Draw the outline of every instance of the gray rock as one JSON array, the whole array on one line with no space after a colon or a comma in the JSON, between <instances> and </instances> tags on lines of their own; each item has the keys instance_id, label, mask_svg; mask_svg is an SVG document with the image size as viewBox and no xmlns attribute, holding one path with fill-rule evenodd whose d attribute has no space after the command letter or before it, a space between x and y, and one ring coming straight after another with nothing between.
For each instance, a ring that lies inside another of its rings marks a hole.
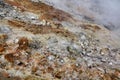
<instances>
[{"instance_id":1,"label":"gray rock","mask_svg":"<svg viewBox=\"0 0 120 80\"><path fill-rule=\"evenodd\" d=\"M11 32L11 30L9 26L1 25L0 28L0 33L7 33Z\"/></svg>"}]
</instances>

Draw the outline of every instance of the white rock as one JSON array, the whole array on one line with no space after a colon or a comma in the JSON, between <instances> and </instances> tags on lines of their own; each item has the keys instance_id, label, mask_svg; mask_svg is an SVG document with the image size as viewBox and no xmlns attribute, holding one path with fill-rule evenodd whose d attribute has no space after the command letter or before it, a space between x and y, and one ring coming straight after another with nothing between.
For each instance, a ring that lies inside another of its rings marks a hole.
<instances>
[{"instance_id":1,"label":"white rock","mask_svg":"<svg viewBox=\"0 0 120 80\"><path fill-rule=\"evenodd\" d=\"M38 19L39 17L39 16L33 13L27 12L24 13L27 18L30 19L35 20L33 19Z\"/></svg>"},{"instance_id":2,"label":"white rock","mask_svg":"<svg viewBox=\"0 0 120 80\"><path fill-rule=\"evenodd\" d=\"M85 35L82 35L81 38L81 40L86 40L86 39Z\"/></svg>"},{"instance_id":3,"label":"white rock","mask_svg":"<svg viewBox=\"0 0 120 80\"><path fill-rule=\"evenodd\" d=\"M54 60L55 57L51 55L48 57L48 60L51 60L49 61Z\"/></svg>"}]
</instances>

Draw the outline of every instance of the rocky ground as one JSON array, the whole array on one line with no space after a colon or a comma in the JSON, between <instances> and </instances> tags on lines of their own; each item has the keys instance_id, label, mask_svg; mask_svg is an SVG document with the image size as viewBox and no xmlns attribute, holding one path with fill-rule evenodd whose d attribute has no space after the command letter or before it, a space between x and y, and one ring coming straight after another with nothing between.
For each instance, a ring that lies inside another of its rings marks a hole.
<instances>
[{"instance_id":1,"label":"rocky ground","mask_svg":"<svg viewBox=\"0 0 120 80\"><path fill-rule=\"evenodd\" d=\"M0 80L120 80L120 41L119 43L120 38L115 34L114 33L103 26L95 24L86 20L79 20L75 17L73 18L72 14L66 12L49 5L45 2L41 0L0 0Z\"/></svg>"}]
</instances>

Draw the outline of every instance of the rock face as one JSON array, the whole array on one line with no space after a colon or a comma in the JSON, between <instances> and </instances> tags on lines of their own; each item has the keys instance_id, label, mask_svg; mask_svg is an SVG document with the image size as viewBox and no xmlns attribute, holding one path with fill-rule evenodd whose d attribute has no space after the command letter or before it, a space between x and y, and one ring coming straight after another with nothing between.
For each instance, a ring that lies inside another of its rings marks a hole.
<instances>
[{"instance_id":1,"label":"rock face","mask_svg":"<svg viewBox=\"0 0 120 80\"><path fill-rule=\"evenodd\" d=\"M111 31L107 29L100 25L94 24L92 22L88 22L74 18L72 14L68 13L50 5L47 3L41 0L1 0L0 3L0 76L1 74L0 79L3 80L59 80L113 80L119 80L120 78L120 41L119 43L120 38Z\"/></svg>"}]
</instances>

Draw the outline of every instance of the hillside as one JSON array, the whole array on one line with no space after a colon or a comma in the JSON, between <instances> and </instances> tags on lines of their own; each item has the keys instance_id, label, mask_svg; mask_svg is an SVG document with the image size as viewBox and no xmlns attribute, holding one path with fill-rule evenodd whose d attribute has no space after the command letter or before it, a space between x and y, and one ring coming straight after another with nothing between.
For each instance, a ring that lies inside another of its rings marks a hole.
<instances>
[{"instance_id":1,"label":"hillside","mask_svg":"<svg viewBox=\"0 0 120 80\"><path fill-rule=\"evenodd\" d=\"M92 13L90 14L88 10L83 8L80 9L81 16L77 16L76 14L71 12L66 8L63 7L62 3L55 1L57 2L46 0L0 0L0 80L120 80L120 41L119 43L120 38L118 34L117 34L109 28L102 24L103 20L99 22L99 19L93 17L98 14L91 15ZM70 8L71 10L75 8ZM76 10L72 12L75 12Z\"/></svg>"}]
</instances>

